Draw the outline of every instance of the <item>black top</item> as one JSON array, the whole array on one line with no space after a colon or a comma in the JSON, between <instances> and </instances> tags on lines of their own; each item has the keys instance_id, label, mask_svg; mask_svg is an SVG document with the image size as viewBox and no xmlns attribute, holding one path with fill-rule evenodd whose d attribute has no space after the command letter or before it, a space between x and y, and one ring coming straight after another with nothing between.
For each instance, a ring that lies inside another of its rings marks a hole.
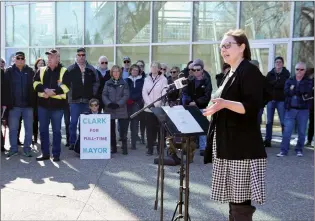
<instances>
[{"instance_id":1,"label":"black top","mask_svg":"<svg viewBox=\"0 0 315 221\"><path fill-rule=\"evenodd\" d=\"M207 155L205 157L205 163L211 162L211 157L212 141L214 129L216 129L217 158L223 159L236 160L266 158L267 157L260 130L260 126L257 119L258 113L264 102L264 77L256 66L252 64L247 60L243 60L225 85L220 97L226 100L241 102L245 109L245 114L240 114L227 109L222 109L213 115L208 133ZM226 78L229 75L225 75Z\"/></svg>"}]
</instances>

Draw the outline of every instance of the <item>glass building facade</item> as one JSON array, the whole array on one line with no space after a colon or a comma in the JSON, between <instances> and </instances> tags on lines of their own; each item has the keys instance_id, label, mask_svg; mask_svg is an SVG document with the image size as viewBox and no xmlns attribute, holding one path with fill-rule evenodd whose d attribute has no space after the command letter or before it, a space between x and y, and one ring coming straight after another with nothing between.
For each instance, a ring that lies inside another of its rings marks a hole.
<instances>
[{"instance_id":1,"label":"glass building facade","mask_svg":"<svg viewBox=\"0 0 315 221\"><path fill-rule=\"evenodd\" d=\"M219 44L224 33L230 29L241 28L245 30L250 41L253 59L260 61L262 73L266 74L273 66L275 56L283 56L285 60L285 65L290 71L297 61L305 61L309 67L313 67L314 57L314 2L283 2L279 1L261 2L145 2L138 1L130 2L66 2L1 2L1 55L10 64L14 53L18 50L25 51L28 65L33 65L37 57L45 58L44 53L47 49L56 48L60 50L62 63L67 66L74 62L76 49L82 46L87 49L87 59L93 65L97 65L98 56L104 55L108 56L110 66L116 63L121 65L123 56L129 56L133 62L140 59L145 61L147 71L151 61L158 61L166 63L170 66L174 65L184 68L189 60L197 58L203 59L205 63L205 69L211 74L214 89L216 88L215 77L221 70L222 60L220 55Z\"/></svg>"}]
</instances>

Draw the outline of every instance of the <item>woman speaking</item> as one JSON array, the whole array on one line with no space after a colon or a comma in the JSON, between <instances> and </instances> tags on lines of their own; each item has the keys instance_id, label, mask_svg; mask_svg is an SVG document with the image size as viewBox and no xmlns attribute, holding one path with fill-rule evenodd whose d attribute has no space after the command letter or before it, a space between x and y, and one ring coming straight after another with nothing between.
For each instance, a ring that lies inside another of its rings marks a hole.
<instances>
[{"instance_id":1,"label":"woman speaking","mask_svg":"<svg viewBox=\"0 0 315 221\"><path fill-rule=\"evenodd\" d=\"M208 107L204 112L205 117L211 115L211 121L208 136L208 148L205 157L205 163L209 163L213 160L212 191L211 199L229 203L229 220L238 221L251 221L256 208L250 204L252 200L259 204L263 204L265 200L265 185L266 155L257 118L259 110L263 107L264 101L264 77L256 66L250 63L251 57L251 53L248 40L243 30L232 30L226 32L220 45L221 51L221 55L226 63L231 66L231 70L226 73L218 89L214 95Z\"/></svg>"}]
</instances>

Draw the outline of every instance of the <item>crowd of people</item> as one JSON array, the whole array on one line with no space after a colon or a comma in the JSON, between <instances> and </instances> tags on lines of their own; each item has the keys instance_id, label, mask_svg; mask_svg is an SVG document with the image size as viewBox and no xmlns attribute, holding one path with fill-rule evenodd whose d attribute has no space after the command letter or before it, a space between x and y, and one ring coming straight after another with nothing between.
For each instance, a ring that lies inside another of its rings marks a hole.
<instances>
[{"instance_id":1,"label":"crowd of people","mask_svg":"<svg viewBox=\"0 0 315 221\"><path fill-rule=\"evenodd\" d=\"M165 138L159 137L159 122L149 107L135 118L130 119L131 115L153 102L166 93L166 87L180 77L190 78L187 86L169 93L166 98L155 103L154 107L181 105L195 106L210 119L210 127L207 136L201 136L197 138L200 156L204 156L205 163L213 162L212 199L230 203L230 216L235 220L249 220L256 209L251 205L251 199L261 204L265 201L264 181L266 164L266 154L265 147L270 147L271 143L274 113L277 108L282 129L283 137L278 157L287 156L289 148L291 135L297 124L298 140L295 151L297 156L302 157L308 119L309 126L307 146L311 144L314 132L313 117L314 69L307 69L306 64L302 62L296 63L293 76L284 66L284 59L280 56L275 58L275 67L265 76L260 72L258 61L252 60L248 39L242 30L232 30L225 34L220 46L224 62L221 73L216 76L218 89L214 94L210 75L205 69L204 62L200 59L190 60L182 71L178 66L170 67L165 63L154 62L150 63L150 73L145 73L145 63L141 59L133 63L129 57L122 58L123 66L115 65L109 68L107 56L100 56L96 68L87 61L85 48L77 48L75 62L67 68L61 64L59 50L53 49L46 52L47 60L40 58L36 60L34 69L26 64L25 52L20 51L16 52L13 66L5 68L5 61L1 58L1 106L3 114L2 123L8 126L10 147L7 157L19 155L18 146L23 144L23 156L32 157L32 144L37 144L39 131L42 154L35 159L38 161L49 160L52 154L54 162L60 161L61 149L61 126L63 117L66 128L66 146L73 151L78 138L77 133L80 114L88 112L111 114L111 154L117 153L116 131L120 132L117 140L121 141L122 154L127 155L129 149L136 150L138 141L147 146L146 154L150 156L154 154L154 147L158 147L160 142L165 142ZM260 131L261 119L265 106L267 106L266 134L264 142ZM24 143L19 141L22 120L25 132ZM49 133L51 123L53 138L51 144ZM5 152L3 133L1 150ZM128 144L128 133L130 127L130 148ZM160 148L156 148L157 154Z\"/></svg>"}]
</instances>

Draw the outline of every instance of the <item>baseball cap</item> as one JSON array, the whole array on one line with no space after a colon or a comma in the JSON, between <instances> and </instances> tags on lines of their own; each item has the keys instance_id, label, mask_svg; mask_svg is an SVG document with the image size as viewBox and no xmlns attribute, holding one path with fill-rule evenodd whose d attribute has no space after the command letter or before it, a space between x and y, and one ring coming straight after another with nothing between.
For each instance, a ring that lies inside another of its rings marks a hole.
<instances>
[{"instance_id":1,"label":"baseball cap","mask_svg":"<svg viewBox=\"0 0 315 221\"><path fill-rule=\"evenodd\" d=\"M123 58L123 61L131 61L130 57L127 56Z\"/></svg>"},{"instance_id":2,"label":"baseball cap","mask_svg":"<svg viewBox=\"0 0 315 221\"><path fill-rule=\"evenodd\" d=\"M77 49L77 53L80 52L86 52L85 48L82 47Z\"/></svg>"},{"instance_id":3,"label":"baseball cap","mask_svg":"<svg viewBox=\"0 0 315 221\"><path fill-rule=\"evenodd\" d=\"M58 54L58 51L55 49L50 49L50 50L45 52L45 55L56 54Z\"/></svg>"},{"instance_id":4,"label":"baseball cap","mask_svg":"<svg viewBox=\"0 0 315 221\"><path fill-rule=\"evenodd\" d=\"M25 56L24 52L20 51L16 52L15 56L18 56L25 57Z\"/></svg>"},{"instance_id":5,"label":"baseball cap","mask_svg":"<svg viewBox=\"0 0 315 221\"><path fill-rule=\"evenodd\" d=\"M193 66L201 66L202 70L204 67L204 62L200 59L195 59L193 62Z\"/></svg>"}]
</instances>

